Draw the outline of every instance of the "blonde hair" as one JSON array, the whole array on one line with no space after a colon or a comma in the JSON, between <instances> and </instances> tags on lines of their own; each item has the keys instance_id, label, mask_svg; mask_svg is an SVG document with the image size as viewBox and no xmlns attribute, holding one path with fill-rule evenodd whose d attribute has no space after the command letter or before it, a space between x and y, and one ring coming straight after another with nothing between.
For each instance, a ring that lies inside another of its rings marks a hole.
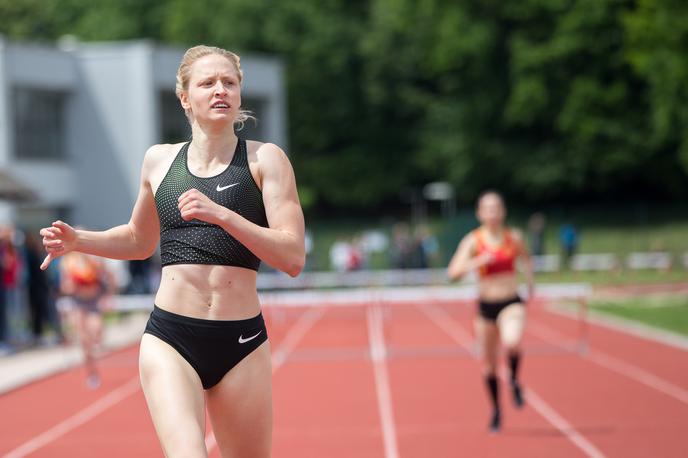
<instances>
[{"instance_id":1,"label":"blonde hair","mask_svg":"<svg viewBox=\"0 0 688 458\"><path fill-rule=\"evenodd\" d=\"M188 49L182 58L177 72L175 92L177 96L181 100L181 93L188 91L192 65L199 59L209 55L219 55L228 59L233 65L237 73L240 86L243 80L243 74L240 63L240 57L234 53L219 47L203 45L198 45ZM250 119L257 120L249 111L240 108L234 124L238 126L237 130L241 130L244 126L245 122ZM189 122L193 123L192 114L189 110L185 110Z\"/></svg>"}]
</instances>

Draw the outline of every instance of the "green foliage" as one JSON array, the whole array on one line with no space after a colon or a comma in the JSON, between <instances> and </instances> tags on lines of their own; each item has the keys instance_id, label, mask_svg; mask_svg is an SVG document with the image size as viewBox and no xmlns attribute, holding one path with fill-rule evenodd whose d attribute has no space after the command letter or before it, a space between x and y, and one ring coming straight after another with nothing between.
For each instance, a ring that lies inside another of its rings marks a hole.
<instances>
[{"instance_id":1,"label":"green foliage","mask_svg":"<svg viewBox=\"0 0 688 458\"><path fill-rule=\"evenodd\" d=\"M269 53L280 56L286 64L291 154L306 203L313 209L353 209L375 211L399 205L399 190L442 179L454 183L460 202L471 202L480 190L494 186L507 193L511 202L538 204L557 201L664 199L679 200L688 196L688 25L688 3L677 0L370 0L299 0L284 2L265 0L0 0L1 34L24 40L51 40L70 33L85 41L147 38L183 46L206 42L241 52Z\"/></svg>"},{"instance_id":2,"label":"green foliage","mask_svg":"<svg viewBox=\"0 0 688 458\"><path fill-rule=\"evenodd\" d=\"M166 3L155 0L0 0L0 16L3 20L0 26L0 32L14 39L31 40L53 40L65 35L74 35L85 41L102 40L119 40L141 38L160 38L159 31L163 20L162 13Z\"/></svg>"},{"instance_id":3,"label":"green foliage","mask_svg":"<svg viewBox=\"0 0 688 458\"><path fill-rule=\"evenodd\" d=\"M644 80L648 86L649 102L651 115L650 122L651 128L650 133L654 148L670 152L678 151L683 169L688 172L688 59L688 23L685 19L688 14L688 3L677 0L638 0L637 9L623 16L629 45L627 52L628 58L634 69Z\"/></svg>"}]
</instances>

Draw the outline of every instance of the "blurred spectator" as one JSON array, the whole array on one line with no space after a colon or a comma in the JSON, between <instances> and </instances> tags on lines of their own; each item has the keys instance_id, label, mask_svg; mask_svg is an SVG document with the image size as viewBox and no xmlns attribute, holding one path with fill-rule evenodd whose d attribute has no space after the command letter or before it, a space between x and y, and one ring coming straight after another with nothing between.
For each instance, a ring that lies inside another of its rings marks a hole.
<instances>
[{"instance_id":1,"label":"blurred spectator","mask_svg":"<svg viewBox=\"0 0 688 458\"><path fill-rule=\"evenodd\" d=\"M23 291L21 287L22 275L24 267L22 261L21 253L17 246L16 231L12 226L5 226L1 229L0 242L3 246L2 253L3 274L1 280L5 293L6 341L21 342L26 337L24 327L26 320L23 296Z\"/></svg>"},{"instance_id":2,"label":"blurred spectator","mask_svg":"<svg viewBox=\"0 0 688 458\"><path fill-rule=\"evenodd\" d=\"M304 270L312 270L312 265L313 243L314 245L312 233L308 228L305 232L304 244L306 259Z\"/></svg>"},{"instance_id":3,"label":"blurred spectator","mask_svg":"<svg viewBox=\"0 0 688 458\"><path fill-rule=\"evenodd\" d=\"M351 271L363 269L366 265L366 257L362 248L362 241L360 237L355 237L352 241L348 246L348 260L346 268L347 271Z\"/></svg>"},{"instance_id":4,"label":"blurred spectator","mask_svg":"<svg viewBox=\"0 0 688 458\"><path fill-rule=\"evenodd\" d=\"M151 292L156 291L159 287L161 279L161 275L162 269L160 252L157 248L153 255L149 258L150 262L150 266L148 280L149 288Z\"/></svg>"},{"instance_id":5,"label":"blurred spectator","mask_svg":"<svg viewBox=\"0 0 688 458\"><path fill-rule=\"evenodd\" d=\"M413 241L411 237L409 228L406 223L397 223L392 230L392 243L390 249L390 262L393 269L406 269L412 267L413 245Z\"/></svg>"},{"instance_id":6,"label":"blurred spectator","mask_svg":"<svg viewBox=\"0 0 688 458\"><path fill-rule=\"evenodd\" d=\"M115 294L125 293L130 284L131 278L130 274L129 261L107 258L103 258L102 261L109 272L113 280L112 292ZM145 279L148 283L148 278Z\"/></svg>"},{"instance_id":7,"label":"blurred spectator","mask_svg":"<svg viewBox=\"0 0 688 458\"><path fill-rule=\"evenodd\" d=\"M347 270L349 263L349 254L350 250L349 243L342 239L337 239L330 248L329 254L331 267L336 271L343 272Z\"/></svg>"},{"instance_id":8,"label":"blurred spectator","mask_svg":"<svg viewBox=\"0 0 688 458\"><path fill-rule=\"evenodd\" d=\"M151 292L150 287L150 282L151 260L150 259L138 260L129 260L129 271L130 279L129 284L126 290L127 294L148 294Z\"/></svg>"},{"instance_id":9,"label":"blurred spectator","mask_svg":"<svg viewBox=\"0 0 688 458\"><path fill-rule=\"evenodd\" d=\"M389 247L389 237L384 231L376 229L367 230L361 234L359 246L363 252L365 257L369 257L376 253L386 253Z\"/></svg>"},{"instance_id":10,"label":"blurred spectator","mask_svg":"<svg viewBox=\"0 0 688 458\"><path fill-rule=\"evenodd\" d=\"M7 341L8 337L7 332L7 318L6 295L3 278L4 278L4 272L5 268L4 263L5 239L4 234L5 230L4 227L0 226L0 356L8 353L12 350Z\"/></svg>"},{"instance_id":11,"label":"blurred spectator","mask_svg":"<svg viewBox=\"0 0 688 458\"><path fill-rule=\"evenodd\" d=\"M562 225L560 229L560 240L563 257L564 266L569 267L571 258L576 254L579 241L579 237L575 226L570 222Z\"/></svg>"},{"instance_id":12,"label":"blurred spectator","mask_svg":"<svg viewBox=\"0 0 688 458\"><path fill-rule=\"evenodd\" d=\"M425 224L416 227L413 254L413 258L411 267L418 268L427 268L436 262L439 255L439 244L437 239L432 233L429 227Z\"/></svg>"},{"instance_id":13,"label":"blurred spectator","mask_svg":"<svg viewBox=\"0 0 688 458\"><path fill-rule=\"evenodd\" d=\"M40 266L44 256L42 244L35 235L30 233L26 235L25 253L27 276L27 284L31 324L34 343L42 343L44 338L44 325L48 323L52 325L58 342L64 341L61 324L56 308L56 301L57 293L54 282L49 278L52 272L40 270Z\"/></svg>"},{"instance_id":14,"label":"blurred spectator","mask_svg":"<svg viewBox=\"0 0 688 458\"><path fill-rule=\"evenodd\" d=\"M360 239L356 238L352 242L344 239L339 239L330 247L330 263L332 268L337 271L342 272L358 270L364 267L365 261L364 253L361 247Z\"/></svg>"},{"instance_id":15,"label":"blurred spectator","mask_svg":"<svg viewBox=\"0 0 688 458\"><path fill-rule=\"evenodd\" d=\"M545 251L544 234L545 232L546 218L544 214L540 212L536 212L529 217L528 224L528 231L530 242L531 254L538 256L543 255Z\"/></svg>"}]
</instances>

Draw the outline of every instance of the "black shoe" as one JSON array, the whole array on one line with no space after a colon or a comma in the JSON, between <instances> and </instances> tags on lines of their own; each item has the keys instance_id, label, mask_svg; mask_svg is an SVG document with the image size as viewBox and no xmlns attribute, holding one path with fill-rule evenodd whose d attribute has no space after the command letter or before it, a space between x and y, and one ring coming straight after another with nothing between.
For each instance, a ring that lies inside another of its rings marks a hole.
<instances>
[{"instance_id":1,"label":"black shoe","mask_svg":"<svg viewBox=\"0 0 688 458\"><path fill-rule=\"evenodd\" d=\"M517 381L512 381L511 384L513 399L515 406L519 409L523 407L524 403L521 386L520 385Z\"/></svg>"},{"instance_id":2,"label":"black shoe","mask_svg":"<svg viewBox=\"0 0 688 458\"><path fill-rule=\"evenodd\" d=\"M489 431L492 433L496 433L500 431L501 427L501 415L499 410L495 409L492 416L489 427Z\"/></svg>"}]
</instances>

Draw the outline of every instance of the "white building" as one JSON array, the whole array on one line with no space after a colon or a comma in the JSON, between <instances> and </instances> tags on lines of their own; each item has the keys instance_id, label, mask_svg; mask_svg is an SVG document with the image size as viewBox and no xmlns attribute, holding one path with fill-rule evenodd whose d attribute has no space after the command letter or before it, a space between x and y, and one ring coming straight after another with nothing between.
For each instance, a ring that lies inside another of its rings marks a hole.
<instances>
[{"instance_id":1,"label":"white building","mask_svg":"<svg viewBox=\"0 0 688 458\"><path fill-rule=\"evenodd\" d=\"M27 202L16 203L0 200L0 222L13 222L29 228L42 227L57 217L94 229L102 229L128 221L137 193L143 154L153 143L181 141L189 137L188 123L174 93L176 71L185 50L156 45L148 41L99 43L63 42L57 47L5 41L0 36L0 170L32 190L37 197ZM248 138L272 142L287 147L284 69L280 60L271 57L242 55L243 76L242 106L253 111L259 120L258 125L248 122L242 134Z\"/></svg>"}]
</instances>

